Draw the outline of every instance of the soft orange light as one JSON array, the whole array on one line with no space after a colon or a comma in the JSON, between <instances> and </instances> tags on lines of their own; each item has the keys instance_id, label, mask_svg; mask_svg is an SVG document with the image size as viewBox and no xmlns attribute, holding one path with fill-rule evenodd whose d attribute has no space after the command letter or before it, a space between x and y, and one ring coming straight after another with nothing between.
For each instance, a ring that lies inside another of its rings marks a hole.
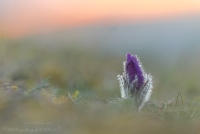
<instances>
[{"instance_id":1,"label":"soft orange light","mask_svg":"<svg viewBox=\"0 0 200 134\"><path fill-rule=\"evenodd\" d=\"M143 0L41 0L29 0L28 2L25 0L18 1L13 1L11 2L7 1L7 5L3 8L0 14L0 25L1 29L0 33L3 31L13 36L18 36L39 31L51 30L68 26L73 26L91 23L100 21L106 23L110 21L120 21L137 20L156 19L173 16L192 14L196 13L200 13L200 0Z\"/></svg>"}]
</instances>

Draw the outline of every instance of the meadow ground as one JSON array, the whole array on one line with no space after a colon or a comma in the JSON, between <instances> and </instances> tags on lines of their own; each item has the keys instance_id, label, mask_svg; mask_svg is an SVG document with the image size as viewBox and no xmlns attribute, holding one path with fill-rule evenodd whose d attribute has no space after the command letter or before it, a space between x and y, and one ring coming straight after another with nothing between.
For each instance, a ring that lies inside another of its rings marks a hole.
<instances>
[{"instance_id":1,"label":"meadow ground","mask_svg":"<svg viewBox=\"0 0 200 134\"><path fill-rule=\"evenodd\" d=\"M0 125L0 133L45 133L88 134L113 133L118 134L122 133L131 134L196 134L200 134L200 113L199 108L200 104L199 99L200 90L199 77L199 63L194 59L189 61L189 65L185 65L185 58L184 54L174 66L155 61L153 57L148 57L142 56L141 60L146 71L151 73L153 77L154 87L152 97L143 110L139 113L131 100L124 100L120 99L119 86L116 75L122 73L123 69L122 63L125 59L125 55L119 55L107 52L98 47L89 47L85 48L76 46L66 47L31 45L24 43L1 40L0 53Z\"/></svg>"}]
</instances>

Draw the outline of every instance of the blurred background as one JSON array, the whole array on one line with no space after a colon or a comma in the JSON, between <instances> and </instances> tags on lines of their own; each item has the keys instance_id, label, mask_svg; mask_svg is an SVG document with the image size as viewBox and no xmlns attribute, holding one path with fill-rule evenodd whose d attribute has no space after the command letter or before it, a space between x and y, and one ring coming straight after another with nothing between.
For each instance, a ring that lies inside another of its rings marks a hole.
<instances>
[{"instance_id":1,"label":"blurred background","mask_svg":"<svg viewBox=\"0 0 200 134\"><path fill-rule=\"evenodd\" d=\"M179 133L181 126L171 129L173 126L168 126L166 122L160 123L160 120L145 115L141 117L130 112L110 109L84 106L74 107L68 93L71 93L73 99L81 98L90 102L106 102L110 99L120 97L118 80L116 76L123 73L123 62L127 53L139 56L146 71L153 76L154 87L151 101L164 101L173 99L177 97L178 92L180 92L186 105L198 100L200 93L199 73L200 71L200 1L198 0L128 0L42 0L0 0L0 77L1 91L0 122L2 126L22 128L33 127L26 124L31 125L35 123L41 128L41 123L49 122L55 125L47 127L56 127L58 123L62 129L60 133L66 132L71 133L98 133L103 130L108 133L133 132L143 133L147 132L158 133L164 132ZM34 90L40 90L37 95L26 96ZM148 123L142 121L150 118L153 122ZM195 131L190 131L198 134L199 130L193 126ZM141 124L145 126L146 130L142 129ZM9 132L2 128L3 133ZM116 124L119 120L123 124ZM182 133L189 132L184 129ZM131 130L134 125L136 130ZM141 120L139 123L134 120ZM96 114L101 115L96 118ZM113 129L118 127L122 129Z\"/></svg>"}]
</instances>

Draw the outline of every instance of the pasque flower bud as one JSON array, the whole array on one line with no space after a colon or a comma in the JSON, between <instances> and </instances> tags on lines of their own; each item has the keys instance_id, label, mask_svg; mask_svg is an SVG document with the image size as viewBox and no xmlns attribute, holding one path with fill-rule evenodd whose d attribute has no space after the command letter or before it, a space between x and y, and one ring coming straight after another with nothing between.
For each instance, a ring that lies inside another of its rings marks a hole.
<instances>
[{"instance_id":1,"label":"pasque flower bud","mask_svg":"<svg viewBox=\"0 0 200 134\"><path fill-rule=\"evenodd\" d=\"M118 79L120 84L121 96L121 97L125 99L128 98L132 98L135 102L138 108L138 111L140 111L148 100L149 100L152 90L153 86L152 85L152 77L150 74L146 74L143 68L139 59L136 55L127 54L126 59L126 60L124 63L124 71L122 75L118 75Z\"/></svg>"}]
</instances>

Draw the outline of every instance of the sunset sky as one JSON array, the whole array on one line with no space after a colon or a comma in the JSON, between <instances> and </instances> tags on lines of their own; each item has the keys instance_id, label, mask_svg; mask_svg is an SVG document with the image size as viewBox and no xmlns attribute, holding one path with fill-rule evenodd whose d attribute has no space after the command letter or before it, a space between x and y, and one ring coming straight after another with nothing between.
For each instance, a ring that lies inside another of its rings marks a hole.
<instances>
[{"instance_id":1,"label":"sunset sky","mask_svg":"<svg viewBox=\"0 0 200 134\"><path fill-rule=\"evenodd\" d=\"M27 34L35 33L45 31L50 31L67 27L85 25L96 23L115 23L133 21L145 21L150 19L154 19L167 18L179 16L185 16L195 14L200 14L200 0L0 0L0 35L14 36L23 36Z\"/></svg>"}]
</instances>

